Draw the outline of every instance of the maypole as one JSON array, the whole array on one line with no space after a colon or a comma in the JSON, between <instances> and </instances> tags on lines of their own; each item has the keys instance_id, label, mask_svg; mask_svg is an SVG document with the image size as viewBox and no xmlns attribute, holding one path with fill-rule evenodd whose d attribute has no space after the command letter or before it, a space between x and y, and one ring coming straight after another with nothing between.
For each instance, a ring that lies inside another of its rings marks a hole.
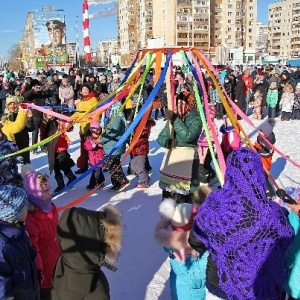
<instances>
[{"instance_id":1,"label":"maypole","mask_svg":"<svg viewBox=\"0 0 300 300\"><path fill-rule=\"evenodd\" d=\"M83 41L85 58L86 62L92 61L91 60L91 52L90 43L89 28L89 24L88 5L88 0L84 0L83 7Z\"/></svg>"}]
</instances>

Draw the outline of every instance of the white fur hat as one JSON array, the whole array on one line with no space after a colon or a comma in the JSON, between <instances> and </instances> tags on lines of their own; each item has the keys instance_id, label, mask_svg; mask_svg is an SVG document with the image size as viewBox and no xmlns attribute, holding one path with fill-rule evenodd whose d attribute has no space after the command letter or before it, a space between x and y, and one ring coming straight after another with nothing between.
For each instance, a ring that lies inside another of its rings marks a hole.
<instances>
[{"instance_id":1,"label":"white fur hat","mask_svg":"<svg viewBox=\"0 0 300 300\"><path fill-rule=\"evenodd\" d=\"M197 207L193 205L188 203L184 203L176 205L175 201L172 199L168 198L168 199L163 200L159 207L159 211L162 216L163 217L169 220L172 225L173 228L178 231L189 231L191 228L195 217L197 213Z\"/></svg>"}]
</instances>

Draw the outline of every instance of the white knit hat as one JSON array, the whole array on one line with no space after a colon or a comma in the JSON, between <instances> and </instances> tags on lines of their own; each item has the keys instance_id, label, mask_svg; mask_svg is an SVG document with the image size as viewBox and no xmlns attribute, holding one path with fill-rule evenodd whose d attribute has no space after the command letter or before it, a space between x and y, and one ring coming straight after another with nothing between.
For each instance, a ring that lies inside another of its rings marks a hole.
<instances>
[{"instance_id":1,"label":"white knit hat","mask_svg":"<svg viewBox=\"0 0 300 300\"><path fill-rule=\"evenodd\" d=\"M177 206L174 200L170 198L163 200L159 207L159 211L162 216L163 217L169 220L172 225L173 229L179 231L189 231L191 228L195 217L197 213L197 207L192 204L186 203L178 204Z\"/></svg>"}]
</instances>

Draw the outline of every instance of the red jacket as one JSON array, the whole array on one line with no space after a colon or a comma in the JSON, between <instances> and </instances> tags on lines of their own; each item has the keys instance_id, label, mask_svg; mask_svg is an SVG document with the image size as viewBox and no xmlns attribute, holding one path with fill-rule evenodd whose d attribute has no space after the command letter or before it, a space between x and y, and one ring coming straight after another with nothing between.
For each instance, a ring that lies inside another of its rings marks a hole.
<instances>
[{"instance_id":1,"label":"red jacket","mask_svg":"<svg viewBox=\"0 0 300 300\"><path fill-rule=\"evenodd\" d=\"M31 242L35 249L37 254L36 257L36 265L37 269L42 271L44 278L42 282L42 288L52 288L52 276L57 261L61 253L61 249L57 239L58 212L56 206L52 204L50 213L46 213L39 208L35 207L33 211L28 213L26 221L26 229L30 238Z\"/></svg>"},{"instance_id":2,"label":"red jacket","mask_svg":"<svg viewBox=\"0 0 300 300\"><path fill-rule=\"evenodd\" d=\"M143 128L142 132L138 141L135 145L131 153L133 155L145 155L149 153L149 138L151 131L151 127L156 125L154 124L156 124L154 120L153 119L149 119L146 123L144 128Z\"/></svg>"}]
</instances>

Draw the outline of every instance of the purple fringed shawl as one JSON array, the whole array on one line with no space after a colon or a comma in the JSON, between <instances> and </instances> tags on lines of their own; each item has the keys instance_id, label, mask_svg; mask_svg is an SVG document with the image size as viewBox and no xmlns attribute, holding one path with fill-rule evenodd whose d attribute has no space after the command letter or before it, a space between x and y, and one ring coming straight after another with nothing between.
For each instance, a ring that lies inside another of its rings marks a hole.
<instances>
[{"instance_id":1,"label":"purple fringed shawl","mask_svg":"<svg viewBox=\"0 0 300 300\"><path fill-rule=\"evenodd\" d=\"M226 162L225 183L223 189L211 193L200 208L193 226L195 236L204 243L217 265L220 287L227 295L229 299L250 300L277 300L283 289L284 282L287 276L287 268L285 256L286 251L292 241L294 233L282 208L276 203L268 199L266 195L266 182L260 157L256 152L247 148L240 148L231 153Z\"/></svg>"}]
</instances>

